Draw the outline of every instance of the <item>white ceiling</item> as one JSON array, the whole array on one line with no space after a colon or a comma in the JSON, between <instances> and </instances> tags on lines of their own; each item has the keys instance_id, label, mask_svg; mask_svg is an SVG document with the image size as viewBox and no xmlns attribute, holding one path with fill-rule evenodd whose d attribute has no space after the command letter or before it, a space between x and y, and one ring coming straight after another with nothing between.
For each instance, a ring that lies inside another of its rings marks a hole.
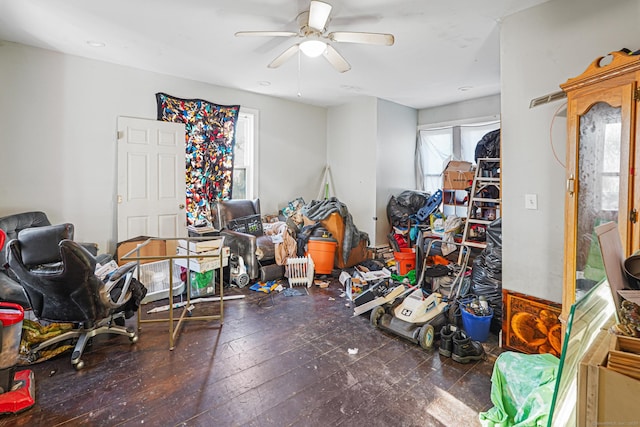
<instances>
[{"instance_id":1,"label":"white ceiling","mask_svg":"<svg viewBox=\"0 0 640 427\"><path fill-rule=\"evenodd\" d=\"M424 108L500 93L499 30L501 18L549 0L325 0L333 6L328 31L356 31L391 33L396 37L394 46L379 46L332 43L351 65L351 70L342 74L335 71L323 58L294 57L277 69L267 69L267 64L298 40L289 38L234 37L236 31L267 30L297 31L296 15L310 7L308 0L0 0L0 39L161 73L322 106L338 105L357 95L373 96L416 108ZM91 47L89 41L103 42L105 47Z\"/></svg>"}]
</instances>

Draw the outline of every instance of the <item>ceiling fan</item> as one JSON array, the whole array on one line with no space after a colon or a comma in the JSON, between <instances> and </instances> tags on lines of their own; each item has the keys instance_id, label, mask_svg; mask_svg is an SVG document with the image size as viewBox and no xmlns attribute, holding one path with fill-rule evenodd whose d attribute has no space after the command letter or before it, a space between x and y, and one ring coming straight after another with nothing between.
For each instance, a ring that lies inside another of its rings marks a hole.
<instances>
[{"instance_id":1,"label":"ceiling fan","mask_svg":"<svg viewBox=\"0 0 640 427\"><path fill-rule=\"evenodd\" d=\"M394 44L394 38L393 34L362 32L336 31L327 33L327 26L332 8L330 4L320 1L312 0L308 11L301 12L297 18L300 28L298 32L284 31L240 31L235 33L236 36L261 36L284 37L297 37L304 40L290 47L273 60L267 67L272 68L277 68L299 51L310 57L324 56L331 65L339 72L346 72L352 68L346 60L329 42L365 44L390 46Z\"/></svg>"}]
</instances>

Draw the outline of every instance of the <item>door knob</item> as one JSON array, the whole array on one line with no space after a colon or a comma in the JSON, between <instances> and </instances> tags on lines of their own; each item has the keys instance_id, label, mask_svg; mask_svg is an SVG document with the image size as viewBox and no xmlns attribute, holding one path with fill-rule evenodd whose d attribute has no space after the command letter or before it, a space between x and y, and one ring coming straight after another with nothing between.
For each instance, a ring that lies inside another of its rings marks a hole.
<instances>
[{"instance_id":1,"label":"door knob","mask_svg":"<svg viewBox=\"0 0 640 427\"><path fill-rule=\"evenodd\" d=\"M185 207L185 205L183 204L179 204L179 209L184 209Z\"/></svg>"}]
</instances>

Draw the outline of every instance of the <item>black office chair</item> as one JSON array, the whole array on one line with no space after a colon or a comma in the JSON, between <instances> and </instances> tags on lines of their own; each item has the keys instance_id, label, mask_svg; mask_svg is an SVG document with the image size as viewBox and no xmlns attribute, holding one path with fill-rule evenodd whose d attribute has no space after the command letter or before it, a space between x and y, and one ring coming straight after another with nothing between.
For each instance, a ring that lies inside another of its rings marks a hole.
<instances>
[{"instance_id":1,"label":"black office chair","mask_svg":"<svg viewBox=\"0 0 640 427\"><path fill-rule=\"evenodd\" d=\"M133 262L118 268L104 281L95 275L96 259L86 249L71 239L73 232L73 224L63 224L25 229L21 231L17 238L9 241L7 259L10 267L17 276L26 293L35 316L42 321L73 323L73 328L30 349L28 360L37 361L39 350L70 340L77 340L70 361L78 371L85 365L81 358L89 338L105 333L125 335L134 343L139 339L134 329L124 327L124 318L133 316L146 292L145 287L133 277L136 266Z\"/></svg>"},{"instance_id":2,"label":"black office chair","mask_svg":"<svg viewBox=\"0 0 640 427\"><path fill-rule=\"evenodd\" d=\"M19 304L25 309L29 309L29 303L23 288L19 285L18 280L14 273L10 270L6 264L7 257L5 244L0 244L0 301L11 302ZM29 211L20 213L8 215L0 218L0 228L6 235L6 243L12 239L17 238L19 232L27 228L47 226L51 225L50 221L45 213L40 211ZM109 254L98 254L98 246L94 243L79 243L92 253L100 264L107 264L113 257Z\"/></svg>"}]
</instances>

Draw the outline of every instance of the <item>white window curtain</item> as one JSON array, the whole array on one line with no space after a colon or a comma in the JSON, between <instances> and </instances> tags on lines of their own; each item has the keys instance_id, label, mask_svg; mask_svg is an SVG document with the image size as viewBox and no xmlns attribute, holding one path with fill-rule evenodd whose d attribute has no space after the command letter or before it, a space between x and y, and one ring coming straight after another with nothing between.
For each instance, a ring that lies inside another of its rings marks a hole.
<instances>
[{"instance_id":1,"label":"white window curtain","mask_svg":"<svg viewBox=\"0 0 640 427\"><path fill-rule=\"evenodd\" d=\"M436 191L441 188L442 180L442 172L448 161L452 157L453 151L453 140L452 136L453 128L444 128L425 130L420 130L418 141L419 162L423 174L422 177L423 186L422 190L432 194Z\"/></svg>"},{"instance_id":2,"label":"white window curtain","mask_svg":"<svg viewBox=\"0 0 640 427\"><path fill-rule=\"evenodd\" d=\"M439 127L430 129L423 129L419 130L416 147L416 169L421 175L417 177L418 189L432 194L442 187L442 173L450 160L461 160L475 163L475 150L478 143L486 133L500 128L500 121L488 121L490 122L474 123L460 125Z\"/></svg>"}]
</instances>

